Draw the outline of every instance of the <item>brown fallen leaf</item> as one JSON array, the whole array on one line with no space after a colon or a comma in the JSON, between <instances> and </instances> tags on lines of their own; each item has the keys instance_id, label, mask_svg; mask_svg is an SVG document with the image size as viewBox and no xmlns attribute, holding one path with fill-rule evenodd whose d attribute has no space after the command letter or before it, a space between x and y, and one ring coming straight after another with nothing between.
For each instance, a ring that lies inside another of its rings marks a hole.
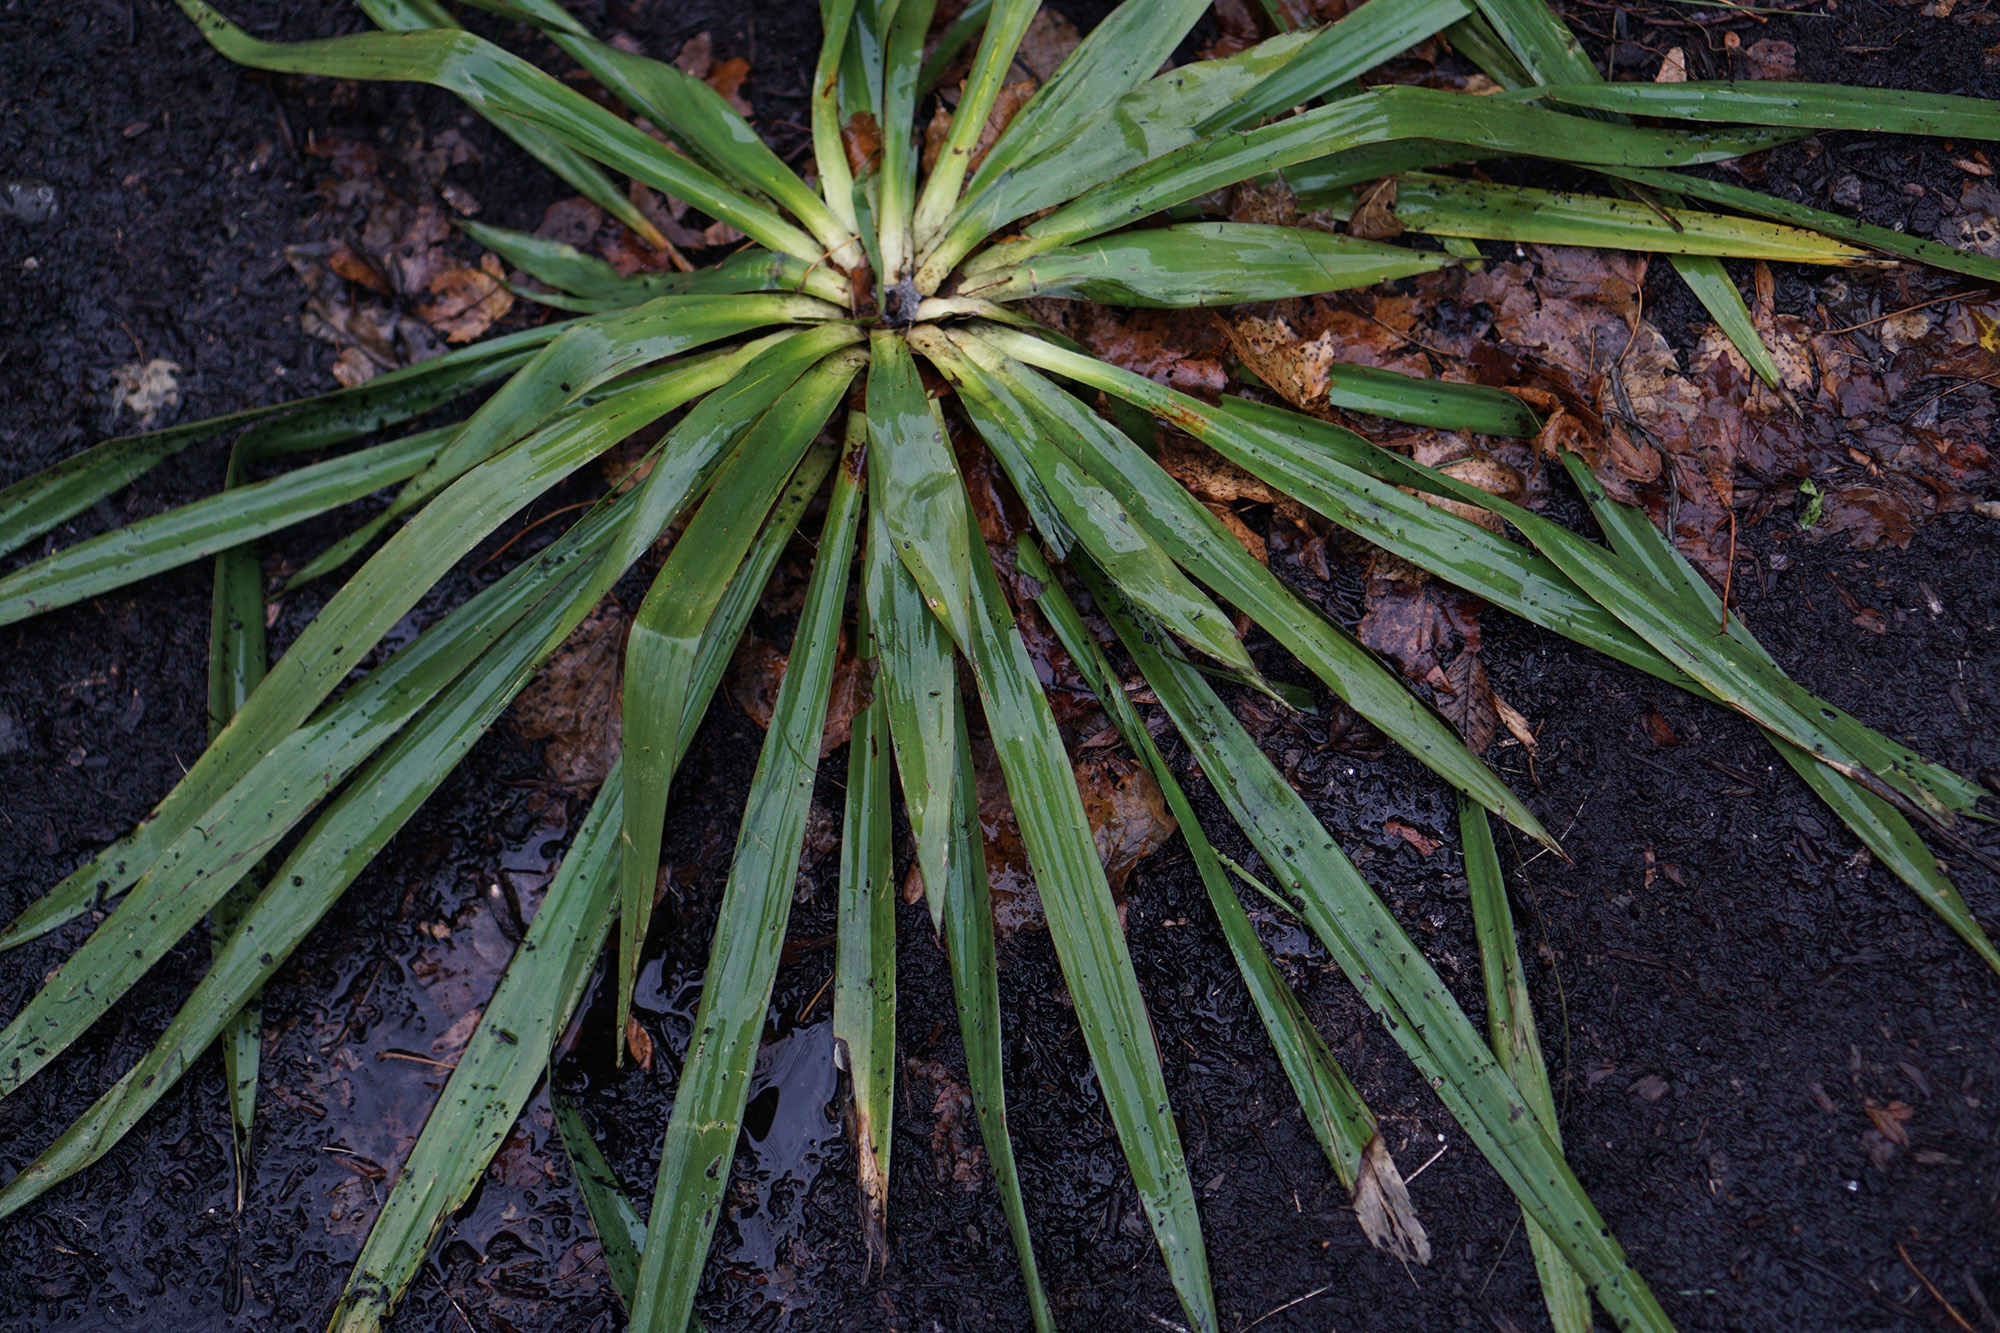
<instances>
[{"instance_id":1,"label":"brown fallen leaf","mask_svg":"<svg viewBox=\"0 0 2000 1333\"><path fill-rule=\"evenodd\" d=\"M1365 1148L1351 1199L1357 1220L1371 1244L1407 1263L1428 1264L1432 1250L1425 1230L1417 1217L1405 1183L1378 1132Z\"/></svg>"},{"instance_id":2,"label":"brown fallen leaf","mask_svg":"<svg viewBox=\"0 0 2000 1333\"><path fill-rule=\"evenodd\" d=\"M974 1101L968 1089L956 1080L944 1064L909 1056L903 1061L914 1087L931 1089L933 1122L929 1137L934 1177L938 1184L953 1183L970 1195L981 1190L985 1153L976 1141Z\"/></svg>"},{"instance_id":3,"label":"brown fallen leaf","mask_svg":"<svg viewBox=\"0 0 2000 1333\"><path fill-rule=\"evenodd\" d=\"M1043 6L1032 19L1014 56L1014 64L1033 76L1039 82L1045 83L1082 41L1080 31L1053 7Z\"/></svg>"},{"instance_id":4,"label":"brown fallen leaf","mask_svg":"<svg viewBox=\"0 0 2000 1333\"><path fill-rule=\"evenodd\" d=\"M478 338L511 310L515 298L505 283L504 270L497 256L489 252L481 257L479 268L456 266L445 269L430 281L429 289L437 298L416 308L419 316L452 343L464 343Z\"/></svg>"},{"instance_id":5,"label":"brown fallen leaf","mask_svg":"<svg viewBox=\"0 0 2000 1333\"><path fill-rule=\"evenodd\" d=\"M1388 819L1383 826L1385 832L1404 840L1422 856L1427 858L1433 854L1439 845L1437 841L1428 837L1415 828L1397 819Z\"/></svg>"},{"instance_id":6,"label":"brown fallen leaf","mask_svg":"<svg viewBox=\"0 0 2000 1333\"><path fill-rule=\"evenodd\" d=\"M644 1071L651 1072L655 1053L653 1038L635 1014L627 1017L625 1032L626 1048L634 1062Z\"/></svg>"},{"instance_id":7,"label":"brown fallen leaf","mask_svg":"<svg viewBox=\"0 0 2000 1333\"><path fill-rule=\"evenodd\" d=\"M1350 234L1359 238L1373 240L1387 240L1403 235L1405 227L1393 211L1397 195L1397 182L1391 177L1355 188L1359 203L1353 211L1348 228Z\"/></svg>"},{"instance_id":8,"label":"brown fallen leaf","mask_svg":"<svg viewBox=\"0 0 2000 1333\"><path fill-rule=\"evenodd\" d=\"M1682 742L1657 707L1649 705L1642 717L1642 724L1651 743L1658 748L1673 748L1679 746Z\"/></svg>"},{"instance_id":9,"label":"brown fallen leaf","mask_svg":"<svg viewBox=\"0 0 2000 1333\"><path fill-rule=\"evenodd\" d=\"M1078 786L1102 864L1114 896L1122 900L1133 869L1164 844L1177 832L1177 823L1166 808L1163 793L1150 772L1121 753L1101 751L1087 756L1075 765Z\"/></svg>"},{"instance_id":10,"label":"brown fallen leaf","mask_svg":"<svg viewBox=\"0 0 2000 1333\"><path fill-rule=\"evenodd\" d=\"M872 113L862 111L850 116L842 127L842 141L851 171L858 177L872 170L881 150L882 142L879 127Z\"/></svg>"},{"instance_id":11,"label":"brown fallen leaf","mask_svg":"<svg viewBox=\"0 0 2000 1333\"><path fill-rule=\"evenodd\" d=\"M1870 1098L1864 1100L1863 1109L1877 1131L1891 1143L1899 1147L1908 1146L1910 1139L1905 1124L1913 1117L1914 1109L1899 1100L1893 1100L1885 1106Z\"/></svg>"},{"instance_id":12,"label":"brown fallen leaf","mask_svg":"<svg viewBox=\"0 0 2000 1333\"><path fill-rule=\"evenodd\" d=\"M1474 754L1484 754L1497 738L1500 719L1498 695L1492 687L1477 648L1468 648L1457 656L1444 672L1444 681L1437 689L1437 702L1440 709L1459 731Z\"/></svg>"},{"instance_id":13,"label":"brown fallen leaf","mask_svg":"<svg viewBox=\"0 0 2000 1333\"><path fill-rule=\"evenodd\" d=\"M1762 38L1741 49L1738 59L1745 77L1755 80L1787 80L1795 77L1797 64L1796 47L1788 41L1766 38Z\"/></svg>"},{"instance_id":14,"label":"brown fallen leaf","mask_svg":"<svg viewBox=\"0 0 2000 1333\"><path fill-rule=\"evenodd\" d=\"M774 714L777 695L788 663L787 655L754 633L748 632L733 657L726 675L726 688L730 698L759 728L767 730Z\"/></svg>"},{"instance_id":15,"label":"brown fallen leaf","mask_svg":"<svg viewBox=\"0 0 2000 1333\"><path fill-rule=\"evenodd\" d=\"M546 741L544 760L554 783L576 789L591 789L603 782L618 754L622 738L622 659L627 616L619 603L607 598L577 627L515 701L512 714L516 730L527 739Z\"/></svg>"},{"instance_id":16,"label":"brown fallen leaf","mask_svg":"<svg viewBox=\"0 0 2000 1333\"><path fill-rule=\"evenodd\" d=\"M1366 611L1355 632L1363 644L1393 660L1409 679L1438 686L1442 681L1442 666L1468 651L1476 651L1480 642L1479 601L1395 557L1378 551L1371 567L1366 592Z\"/></svg>"}]
</instances>

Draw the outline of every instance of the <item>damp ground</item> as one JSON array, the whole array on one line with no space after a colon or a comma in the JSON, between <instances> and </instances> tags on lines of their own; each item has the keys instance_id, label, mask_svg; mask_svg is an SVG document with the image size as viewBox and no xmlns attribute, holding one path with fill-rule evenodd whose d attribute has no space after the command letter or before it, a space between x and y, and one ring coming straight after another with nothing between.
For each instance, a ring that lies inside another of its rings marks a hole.
<instances>
[{"instance_id":1,"label":"damp ground","mask_svg":"<svg viewBox=\"0 0 2000 1333\"><path fill-rule=\"evenodd\" d=\"M1505 775L1576 860L1502 846L1572 1164L1682 1330L1910 1328L1992 1327L2000 1284L2000 983L1830 818L1746 724L1536 631L1489 616L1484 656L1502 695L1540 726L1538 759L1497 751ZM267 994L261 1120L241 1212L219 1059L210 1055L106 1161L0 1228L0 1326L38 1330L320 1329L401 1157L584 806L550 781L540 750L503 725L484 741L286 965ZM0 220L0 482L124 429L106 410L116 368L163 358L182 366L180 420L330 388L333 349L300 331L301 292L281 251L303 237L326 166L304 152L318 135L391 141L417 127L456 126L479 151L482 219L530 229L561 191L440 94L264 79L221 62L169 4L135 0L0 14L0 174L53 188L52 217ZM1173 841L1132 875L1128 928L1193 1172L1226 1329L1545 1328L1512 1201L1306 932L1252 903L1265 937L1321 1031L1377 1111L1436 1248L1431 1266L1410 1272L1367 1248L1266 1044L1181 844ZM714 1330L1014 1330L1028 1323L1014 1258L961 1096L964 1073L944 959L919 908L902 909L891 1268L866 1271L826 1027L835 857L804 874L733 1185L699 1308ZM203 745L208 574L199 566L0 632L0 913L8 915L146 812ZM1812 538L1781 512L1743 533L1742 612L1790 672L1854 714L1969 774L2000 765L2000 524L1969 513L1935 519L1901 551ZM1126 1333L1180 1318L1100 1103L1048 940L1028 932L1004 946L1001 982L1011 1112L1042 1269L1063 1326ZM652 1070L612 1067L607 996L600 985L552 1084L578 1102L627 1190L646 1200L759 729L719 699L684 769L665 856L678 875L657 917L636 1006L659 1051ZM551 1125L544 1091L419 1275L393 1330L612 1330L623 1322ZM1333 745L1309 723L1264 740L1476 1016L1481 992L1448 799L1414 762ZM1843 3L1835 20L1771 20L1812 76L1993 95L1977 30L1892 5ZM16 1168L138 1056L200 974L206 947L191 939L67 1058L0 1107L1 1171ZM656 3L610 16L668 53L700 30L753 66L748 91L763 120L799 122L814 31L789 8ZM218 481L221 452L196 449L75 524L78 535L189 499ZM1863 212L1892 226L1933 150L1881 137L1842 148L1869 184ZM261 36L303 37L359 25L344 9L243 4L234 12ZM0 954L0 1012L16 1012L75 935ZM1614 6L1576 7L1608 36L1717 46L1713 26L1613 34ZM1189 784L1221 850L1251 857L1203 784ZM1974 911L2000 921L1996 879L1958 866ZM447 593L490 580L500 538L469 556ZM291 598L272 634L281 647L318 605ZM1359 597L1360 575L1335 569L1329 604ZM839 752L822 775L821 803L838 809ZM275 555L310 553L331 527L300 533ZM1443 844L1426 856L1391 821ZM1305 683L1264 647L1267 670Z\"/></svg>"}]
</instances>

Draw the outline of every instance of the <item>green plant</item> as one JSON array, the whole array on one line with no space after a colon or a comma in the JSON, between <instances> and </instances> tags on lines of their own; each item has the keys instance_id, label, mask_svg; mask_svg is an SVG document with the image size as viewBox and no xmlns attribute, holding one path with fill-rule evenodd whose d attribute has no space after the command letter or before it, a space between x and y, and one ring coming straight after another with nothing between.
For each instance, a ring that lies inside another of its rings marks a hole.
<instances>
[{"instance_id":1,"label":"green plant","mask_svg":"<svg viewBox=\"0 0 2000 1333\"><path fill-rule=\"evenodd\" d=\"M1412 941L1238 722L1207 677L1270 690L1221 605L1240 611L1468 800L1468 850L1489 811L1553 847L1531 812L1369 653L1270 574L1134 440L1164 421L1333 521L1507 610L1749 716L1868 846L1999 971L2000 956L1915 832L1913 818L1958 850L1981 793L1789 682L1644 516L1607 500L1578 460L1564 457L1610 548L1326 423L1235 397L1208 404L1097 360L1009 308L1032 296L1175 308L1299 296L1424 272L1455 254L1310 230L1195 220L1213 191L1280 172L1299 198L1351 209L1358 183L1400 176L1411 233L1643 247L1668 254L1757 369L1776 375L1718 255L1843 262L1869 249L1992 280L2000 264L1676 172L1831 127L1992 138L2000 120L1985 103L1824 87L1604 86L1541 0L1378 0L1338 23L1155 76L1206 0L1131 0L1096 29L974 162L1010 60L1038 6L1023 0L971 4L926 63L927 0L826 0L812 121L815 181L794 174L706 84L594 39L551 0L475 0L545 33L630 111L671 132L685 155L462 28L432 0L362 0L384 32L284 47L251 39L199 0L181 2L220 52L257 68L449 87L579 189L645 232L603 167L667 192L747 235L754 248L694 273L630 278L563 245L467 224L577 317L485 343L323 398L105 443L0 494L0 550L15 550L184 447L243 425L221 494L61 551L0 579L1 624L218 552L211 746L144 825L49 891L0 940L17 945L115 900L117 906L0 1036L0 1096L46 1067L204 915L214 923L215 962L155 1048L3 1190L5 1213L99 1158L222 1035L241 1134L255 1089L256 1027L242 1017L266 979L554 650L672 523L686 522L636 617L627 651L625 747L379 1217L333 1324L377 1328L527 1100L615 922L621 1021L648 924L669 784L762 588L814 495L831 487L795 648L755 774L645 1232L589 1163L592 1210L617 1220L617 1275L640 1329L685 1327L735 1144L782 943L850 583L860 584L860 651L878 670L849 755L835 1015L853 1085L870 1251L885 1248L894 1015L890 806L900 786L933 916L947 942L976 1105L1038 1326L1051 1326L1006 1128L992 936L958 665L968 666L1015 805L1100 1087L1191 1327L1217 1328L1195 1202L1146 1013L1071 767L994 563L1010 563L1176 811L1232 951L1313 1127L1376 1243L1421 1260L1427 1245L1368 1109L1283 986L1172 775L1070 599L1087 591L1277 883L1255 886L1309 923L1520 1201L1562 1326L1587 1324L1582 1288L1623 1328L1671 1327L1564 1163L1531 1040L1491 1050ZM643 478L352 685L347 676L454 563L542 492L641 429L681 411ZM396 499L313 567L328 571L387 536L267 675L254 541L391 484ZM1533 433L1535 417L1506 393L1349 369L1340 390L1379 414L1494 433ZM1038 541L995 554L980 537L944 427L947 410L968 418L1031 513ZM1486 99L1397 86L1361 93L1354 76L1442 30L1511 92ZM1598 171L1638 198L1566 200L1430 174L1432 167L1524 154ZM1512 932L1484 861L1478 911L1497 1039L1530 1022L1506 967ZM941 69L980 36L936 169L919 182L914 129ZM497 384L471 418L250 481L257 466L356 440ZM1511 523L1523 545L1420 497L1476 506ZM885 126L877 154L851 165L842 129ZM1626 113L1731 124L1689 133L1631 126Z\"/></svg>"}]
</instances>

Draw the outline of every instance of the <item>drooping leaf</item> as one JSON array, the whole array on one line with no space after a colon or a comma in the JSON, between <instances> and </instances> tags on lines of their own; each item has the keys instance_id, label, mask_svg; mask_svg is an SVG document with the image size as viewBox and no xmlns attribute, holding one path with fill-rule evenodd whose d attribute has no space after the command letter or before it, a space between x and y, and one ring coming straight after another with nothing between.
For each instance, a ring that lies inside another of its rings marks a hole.
<instances>
[{"instance_id":1,"label":"drooping leaf","mask_svg":"<svg viewBox=\"0 0 2000 1333\"><path fill-rule=\"evenodd\" d=\"M1541 1049L1499 862L1486 812L1460 798L1459 819L1466 874L1484 980L1489 1040L1495 1056L1540 1118L1553 1144L1560 1147L1555 1103ZM1524 1218L1545 1301L1556 1333L1591 1333L1589 1297L1582 1278L1541 1226L1530 1217Z\"/></svg>"},{"instance_id":2,"label":"drooping leaf","mask_svg":"<svg viewBox=\"0 0 2000 1333\"><path fill-rule=\"evenodd\" d=\"M626 770L615 1035L625 1030L654 898L669 784L692 734L687 705L707 627L780 491L861 367L858 351L837 352L803 374L761 416L722 465L717 482L675 546L633 620L625 649L623 750Z\"/></svg>"},{"instance_id":3,"label":"drooping leaf","mask_svg":"<svg viewBox=\"0 0 2000 1333\"><path fill-rule=\"evenodd\" d=\"M632 1303L632 1325L659 1333L680 1333L686 1326L730 1171L789 912L815 776L862 493L858 470L845 459L838 470L795 643L751 789L710 953L692 1043L681 1069L654 1195L654 1210Z\"/></svg>"},{"instance_id":4,"label":"drooping leaf","mask_svg":"<svg viewBox=\"0 0 2000 1333\"><path fill-rule=\"evenodd\" d=\"M1449 256L1293 227L1227 223L1200 223L1121 234L1039 254L1016 267L988 270L960 288L960 296L1005 301L1041 296L1079 298L1126 306L1179 308L1284 299L1371 285L1427 272L1457 262Z\"/></svg>"}]
</instances>

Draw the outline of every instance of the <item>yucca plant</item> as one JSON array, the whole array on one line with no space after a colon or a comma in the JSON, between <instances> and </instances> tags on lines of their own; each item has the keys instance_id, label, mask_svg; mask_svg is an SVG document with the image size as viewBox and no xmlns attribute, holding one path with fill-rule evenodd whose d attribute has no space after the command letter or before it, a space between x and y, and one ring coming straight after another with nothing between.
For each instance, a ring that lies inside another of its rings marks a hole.
<instances>
[{"instance_id":1,"label":"yucca plant","mask_svg":"<svg viewBox=\"0 0 2000 1333\"><path fill-rule=\"evenodd\" d=\"M1553 847L1530 810L1375 658L1254 558L1140 443L1157 426L1186 433L1333 522L1500 607L1748 716L1869 847L1999 971L2000 958L1911 822L1963 855L1981 791L1793 685L1643 514L1610 501L1568 456L1609 547L1321 421L1240 397L1201 401L1096 359L1019 312L1031 296L1174 308L1309 296L1458 263L1424 235L1615 245L1667 253L1756 366L1770 364L1717 255L1840 263L1870 250L1994 280L2000 264L1679 172L1833 127L1994 139L2000 120L1983 101L1819 87L1605 86L1541 0L1376 0L1339 22L1161 73L1207 0L1128 0L1009 119L994 110L1036 3L973 0L925 57L933 0L822 0L825 36L812 89L812 175L794 173L707 84L594 38L552 0L471 0L543 33L676 149L459 25L433 0L359 0L384 32L283 46L252 39L200 0L180 4L224 56L261 69L448 87L578 189L648 235L606 169L670 194L748 237L748 248L692 273L627 277L565 245L464 223L572 315L320 398L107 442L0 494L0 551L16 550L181 449L243 426L221 494L59 551L0 580L0 624L216 555L211 746L144 824L47 892L0 939L14 946L98 909L108 914L0 1036L0 1096L42 1071L205 916L214 929L214 962L156 1047L0 1192L10 1213L99 1158L222 1036L240 1133L255 1099L256 1024L243 1016L273 971L578 624L671 526L683 524L631 627L624 680L624 748L381 1212L332 1325L378 1328L520 1114L616 925L615 993L622 1032L652 906L670 783L764 586L814 497L829 493L803 612L749 797L644 1234L570 1112L561 1115L636 1329L685 1328L728 1178L784 935L850 590L873 694L854 719L847 772L834 1021L851 1087L862 1214L872 1255L886 1252L895 1011L891 806L901 793L933 919L948 950L978 1116L1038 1327L1051 1327L1007 1130L992 927L971 767L971 725L995 745L1099 1085L1190 1327L1218 1328L1197 1210L1150 1024L1066 750L1015 619L1043 615L1176 813L1234 957L1325 1153L1377 1245L1420 1261L1428 1246L1371 1115L1262 950L1232 874L1305 920L1520 1201L1558 1328L1587 1329L1591 1299L1622 1328L1667 1330L1670 1321L1564 1163L1493 856L1487 811ZM1493 1047L1210 683L1272 693L1228 613L1239 612L1462 796ZM350 673L459 559L553 485L673 413L642 477L356 681ZM383 539L267 674L257 539L395 484L394 501L312 567L336 570ZM1409 240L1394 246L1316 230L1201 220L1217 190L1270 177L1339 210L1357 183L1407 175ZM1087 596L1262 859L1271 886L1216 853L1075 599ZM1536 416L1505 392L1337 369L1335 399L1375 414L1494 434L1533 435ZM1034 540L991 551L971 513L947 419L969 422L1033 517ZM1355 76L1442 31L1510 92L1488 98L1396 86L1361 92ZM1551 198L1418 172L1515 155L1601 172L1607 196ZM470 418L250 480L276 461L371 436L493 385ZM944 69L978 38L933 170L920 174L917 141ZM1524 540L1502 537L1426 496L1489 510ZM1723 123L1691 132L1634 126L1627 114Z\"/></svg>"}]
</instances>

